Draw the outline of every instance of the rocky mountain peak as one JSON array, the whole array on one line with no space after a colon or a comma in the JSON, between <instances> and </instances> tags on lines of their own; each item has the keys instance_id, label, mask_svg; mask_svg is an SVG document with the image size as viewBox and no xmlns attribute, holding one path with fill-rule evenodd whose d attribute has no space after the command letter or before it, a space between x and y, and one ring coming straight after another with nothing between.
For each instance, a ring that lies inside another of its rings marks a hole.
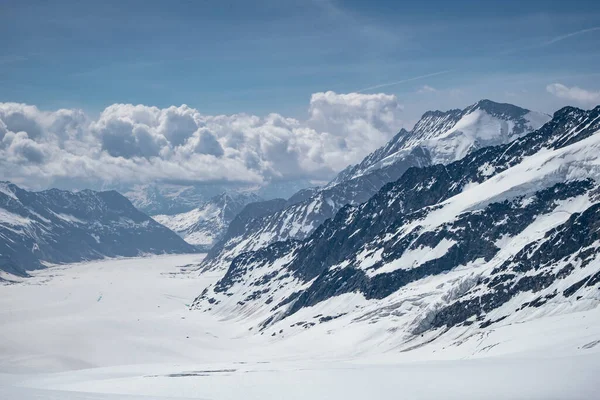
<instances>
[{"instance_id":1,"label":"rocky mountain peak","mask_svg":"<svg viewBox=\"0 0 600 400\"><path fill-rule=\"evenodd\" d=\"M512 119L516 120L526 115L530 110L511 104L507 103L500 103L487 99L482 99L477 102L465 110L465 114L474 110L480 110L484 111L493 116L502 117L506 119Z\"/></svg>"}]
</instances>

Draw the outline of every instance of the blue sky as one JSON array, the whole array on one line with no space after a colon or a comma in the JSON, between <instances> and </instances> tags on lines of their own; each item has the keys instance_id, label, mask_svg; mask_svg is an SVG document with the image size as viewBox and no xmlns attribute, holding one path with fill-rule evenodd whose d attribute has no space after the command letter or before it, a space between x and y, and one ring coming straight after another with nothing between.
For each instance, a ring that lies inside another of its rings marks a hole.
<instances>
[{"instance_id":1,"label":"blue sky","mask_svg":"<svg viewBox=\"0 0 600 400\"><path fill-rule=\"evenodd\" d=\"M292 116L304 116L312 93L330 90L340 93L354 92L388 83L403 82L363 91L394 93L405 107L406 121L412 121L427 109L461 107L485 97L549 112L573 100L548 93L547 85L557 83L597 93L600 89L600 1L373 1L343 0L173 1L5 1L0 4L0 27L3 49L0 58L0 101L23 102L50 109L75 107L97 114L113 102L163 106L187 104L209 114L246 112L261 115L274 112Z\"/></svg>"}]
</instances>

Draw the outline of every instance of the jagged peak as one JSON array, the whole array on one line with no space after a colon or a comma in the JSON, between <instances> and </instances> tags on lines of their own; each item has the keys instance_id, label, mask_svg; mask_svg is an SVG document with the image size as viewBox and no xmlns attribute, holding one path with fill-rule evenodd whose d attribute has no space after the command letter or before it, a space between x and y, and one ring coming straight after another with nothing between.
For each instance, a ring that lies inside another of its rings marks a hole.
<instances>
[{"instance_id":1,"label":"jagged peak","mask_svg":"<svg viewBox=\"0 0 600 400\"><path fill-rule=\"evenodd\" d=\"M0 181L0 187L13 188L17 188L19 187L15 184L9 181Z\"/></svg>"},{"instance_id":2,"label":"jagged peak","mask_svg":"<svg viewBox=\"0 0 600 400\"><path fill-rule=\"evenodd\" d=\"M493 115L501 115L508 116L512 118L520 118L530 112L530 110L508 103L501 103L497 102L487 99L482 99L470 106L465 109L465 113L471 112L475 110L481 110Z\"/></svg>"},{"instance_id":3,"label":"jagged peak","mask_svg":"<svg viewBox=\"0 0 600 400\"><path fill-rule=\"evenodd\" d=\"M431 118L437 118L455 114L462 112L462 110L458 109L451 109L446 111L436 110L431 110L427 111L421 116L420 120L425 120Z\"/></svg>"},{"instance_id":4,"label":"jagged peak","mask_svg":"<svg viewBox=\"0 0 600 400\"><path fill-rule=\"evenodd\" d=\"M548 127L542 131L550 131L558 125L574 124L578 124L590 118L595 119L600 115L600 106L587 110L572 106L566 106L553 113L552 117L546 124Z\"/></svg>"},{"instance_id":5,"label":"jagged peak","mask_svg":"<svg viewBox=\"0 0 600 400\"><path fill-rule=\"evenodd\" d=\"M401 128L399 132L395 134L393 138L388 141L382 148L383 148L392 144L395 142L399 141L402 138L410 134L410 132L404 128ZM372 154L378 150L380 149L378 149L371 153Z\"/></svg>"},{"instance_id":6,"label":"jagged peak","mask_svg":"<svg viewBox=\"0 0 600 400\"><path fill-rule=\"evenodd\" d=\"M450 116L455 116L464 115L476 110L482 110L494 115L503 115L515 118L519 118L530 112L528 109L508 103L502 103L487 99L482 99L462 110L460 109L451 109L446 111L436 110L431 110L424 113L416 125L423 121L426 121L432 118L442 118Z\"/></svg>"},{"instance_id":7,"label":"jagged peak","mask_svg":"<svg viewBox=\"0 0 600 400\"><path fill-rule=\"evenodd\" d=\"M587 113L588 111L582 109L574 106L566 106L562 108L553 113L553 119L561 118L568 115L579 114L579 115ZM596 109L600 109L600 105L589 111L595 111Z\"/></svg>"},{"instance_id":8,"label":"jagged peak","mask_svg":"<svg viewBox=\"0 0 600 400\"><path fill-rule=\"evenodd\" d=\"M0 194L3 194L11 198L16 199L17 199L17 193L19 189L19 187L11 182L7 181L0 181Z\"/></svg>"}]
</instances>

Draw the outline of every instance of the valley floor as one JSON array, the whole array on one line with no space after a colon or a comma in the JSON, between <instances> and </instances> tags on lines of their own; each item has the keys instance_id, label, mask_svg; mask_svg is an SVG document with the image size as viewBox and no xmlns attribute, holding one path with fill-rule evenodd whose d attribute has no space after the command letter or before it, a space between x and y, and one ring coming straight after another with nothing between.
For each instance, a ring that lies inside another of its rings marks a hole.
<instances>
[{"instance_id":1,"label":"valley floor","mask_svg":"<svg viewBox=\"0 0 600 400\"><path fill-rule=\"evenodd\" d=\"M248 324L189 309L189 304L206 286L219 278L216 274L199 274L188 266L200 262L203 255L185 255L112 260L57 266L34 273L34 277L13 283L0 282L0 398L13 400L222 399L366 399L375 398L418 399L598 399L600 364L600 309L540 318L529 322L503 326L460 338L440 339L412 351L401 352L375 334L367 338L348 328L343 334L323 335L322 330L311 329L286 338L256 335L248 331Z\"/></svg>"}]
</instances>

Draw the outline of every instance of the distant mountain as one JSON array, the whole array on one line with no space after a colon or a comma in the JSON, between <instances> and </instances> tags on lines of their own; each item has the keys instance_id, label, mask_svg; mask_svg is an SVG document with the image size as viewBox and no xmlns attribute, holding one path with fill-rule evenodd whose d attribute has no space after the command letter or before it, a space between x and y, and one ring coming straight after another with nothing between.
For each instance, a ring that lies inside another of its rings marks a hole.
<instances>
[{"instance_id":1,"label":"distant mountain","mask_svg":"<svg viewBox=\"0 0 600 400\"><path fill-rule=\"evenodd\" d=\"M174 215L153 215L153 219L177 233L188 243L195 246L202 251L206 251L210 249L216 241L220 240L231 222L244 207L250 203L261 201L261 198L254 194L236 193L224 193L202 203L196 208L188 212Z\"/></svg>"},{"instance_id":2,"label":"distant mountain","mask_svg":"<svg viewBox=\"0 0 600 400\"><path fill-rule=\"evenodd\" d=\"M257 250L271 243L291 239L305 239L327 219L333 217L337 211L346 205L357 205L366 201L387 183L397 180L411 167L422 167L438 163L447 164L483 147L506 143L538 128L549 120L550 116L530 111L513 105L496 103L489 100L482 100L462 110L438 111L426 112L411 131L402 130L387 144L366 157L362 162L343 171L329 184L323 188L304 191L293 197L287 206L270 214L252 220L252 224L246 224L244 231L227 232L222 241L215 246L204 262L204 269L226 269L233 258L244 252Z\"/></svg>"},{"instance_id":3,"label":"distant mountain","mask_svg":"<svg viewBox=\"0 0 600 400\"><path fill-rule=\"evenodd\" d=\"M130 188L121 188L119 191L123 193L132 203L137 208L148 215L165 214L171 215L190 211L196 208L201 204L222 193L227 189L222 185L192 185L160 183L162 184L153 184L137 185Z\"/></svg>"},{"instance_id":4,"label":"distant mountain","mask_svg":"<svg viewBox=\"0 0 600 400\"><path fill-rule=\"evenodd\" d=\"M235 257L223 278L198 296L192 307L221 317L259 320L258 331L274 336L286 335L337 319L335 327L364 323L366 333L369 325L380 324L402 336L401 347L413 349L453 330L457 346L469 338L477 338L480 330L489 326L508 325L545 316L591 309L600 305L600 110L600 106L588 111L567 107L556 112L551 120L539 129L511 142L474 151L459 161L406 170L400 179L384 186L369 201L357 206L346 206L304 240L281 241ZM320 331L330 333L325 326Z\"/></svg>"},{"instance_id":5,"label":"distant mountain","mask_svg":"<svg viewBox=\"0 0 600 400\"><path fill-rule=\"evenodd\" d=\"M26 275L28 271L43 267L45 263L62 263L120 256L136 256L148 253L154 254L195 252L195 248L184 241L176 234L136 209L127 199L115 191L98 192L87 190L72 192L53 189L40 192L30 192L8 182L0 182L0 270L17 275Z\"/></svg>"},{"instance_id":6,"label":"distant mountain","mask_svg":"<svg viewBox=\"0 0 600 400\"><path fill-rule=\"evenodd\" d=\"M298 191L315 185L309 181L302 179L283 182L274 181L263 185L253 185L241 183L163 183L143 184L116 188L130 200L136 208L149 215L172 215L189 212L198 208L203 204L224 193L246 195L254 195L261 199L288 198Z\"/></svg>"}]
</instances>

